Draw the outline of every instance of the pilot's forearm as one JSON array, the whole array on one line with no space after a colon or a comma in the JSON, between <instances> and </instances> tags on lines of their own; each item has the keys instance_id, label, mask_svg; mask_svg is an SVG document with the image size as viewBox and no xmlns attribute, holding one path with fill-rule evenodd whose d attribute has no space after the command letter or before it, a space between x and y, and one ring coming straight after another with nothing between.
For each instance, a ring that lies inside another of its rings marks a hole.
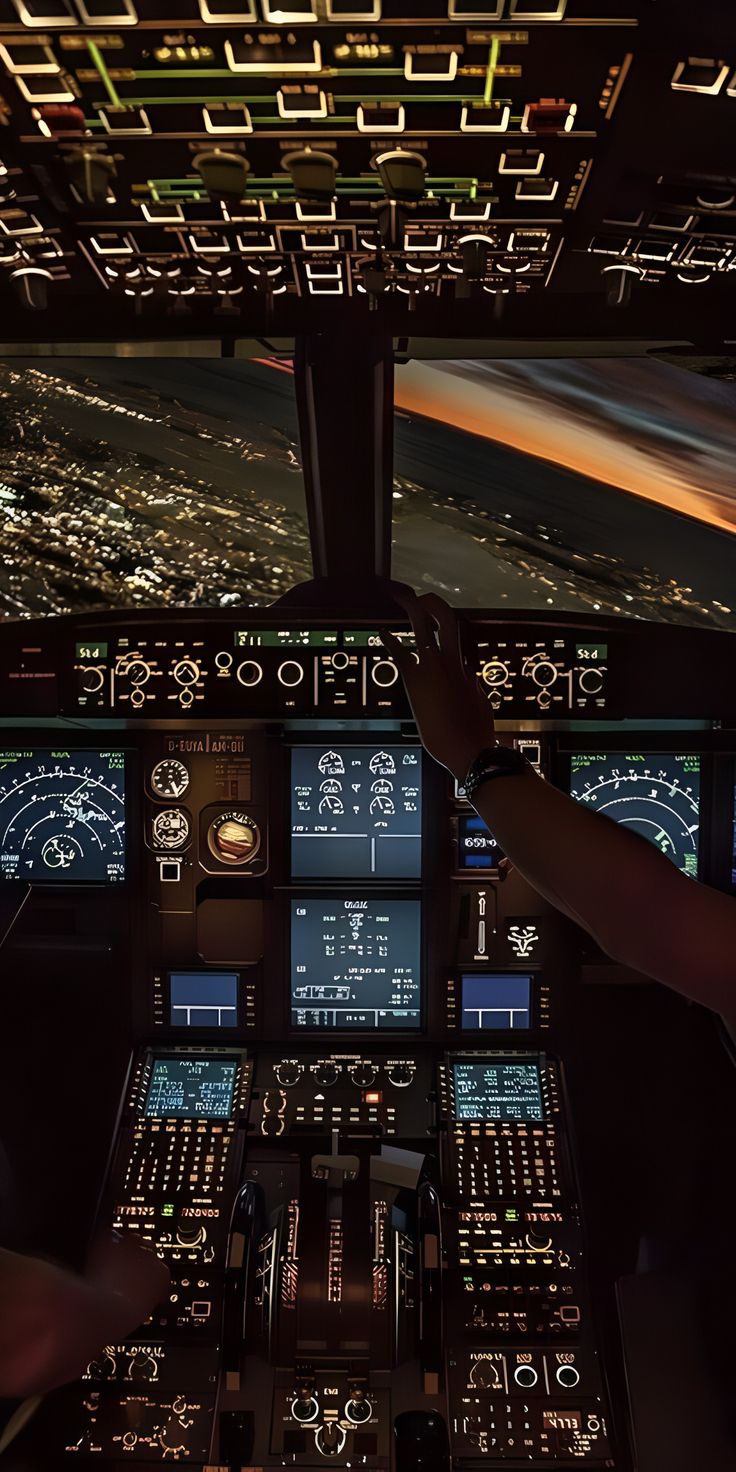
<instances>
[{"instance_id":1,"label":"pilot's forearm","mask_svg":"<svg viewBox=\"0 0 736 1472\"><path fill-rule=\"evenodd\" d=\"M659 899L658 914L667 914L668 890L678 889L683 880L669 860L641 836L584 806L531 772L492 780L479 787L474 805L505 853L528 883L542 896L582 926L608 954L620 960L623 940L628 964L644 969L649 959L646 942L655 894Z\"/></svg>"}]
</instances>

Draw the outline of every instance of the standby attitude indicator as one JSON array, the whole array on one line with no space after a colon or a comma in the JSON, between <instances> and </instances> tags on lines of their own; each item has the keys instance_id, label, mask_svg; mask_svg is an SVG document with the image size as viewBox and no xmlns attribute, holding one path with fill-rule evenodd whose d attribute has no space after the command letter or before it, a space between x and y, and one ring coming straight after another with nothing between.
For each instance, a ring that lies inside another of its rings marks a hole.
<instances>
[{"instance_id":1,"label":"standby attitude indicator","mask_svg":"<svg viewBox=\"0 0 736 1472\"><path fill-rule=\"evenodd\" d=\"M37 883L119 882L125 878L126 831L125 826L125 758L122 752L35 750L30 752L0 751L0 876L9 879L22 879Z\"/></svg>"},{"instance_id":2,"label":"standby attitude indicator","mask_svg":"<svg viewBox=\"0 0 736 1472\"><path fill-rule=\"evenodd\" d=\"M629 826L652 842L686 874L697 877L700 792L700 757L688 754L615 754L585 753L571 756L571 795L625 826Z\"/></svg>"}]
</instances>

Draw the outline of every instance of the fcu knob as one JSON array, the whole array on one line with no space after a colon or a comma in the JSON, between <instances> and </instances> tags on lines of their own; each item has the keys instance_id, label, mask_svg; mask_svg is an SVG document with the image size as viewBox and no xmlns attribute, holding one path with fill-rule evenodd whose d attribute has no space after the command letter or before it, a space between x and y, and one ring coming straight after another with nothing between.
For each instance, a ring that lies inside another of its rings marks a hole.
<instances>
[{"instance_id":1,"label":"fcu knob","mask_svg":"<svg viewBox=\"0 0 736 1472\"><path fill-rule=\"evenodd\" d=\"M137 1351L128 1364L128 1377L133 1380L150 1382L158 1377L158 1366L156 1361L151 1355L144 1351Z\"/></svg>"},{"instance_id":2,"label":"fcu knob","mask_svg":"<svg viewBox=\"0 0 736 1472\"><path fill-rule=\"evenodd\" d=\"M236 677L239 683L247 688L252 688L259 684L263 676L263 671L262 666L253 660L247 660L239 664L236 673Z\"/></svg>"},{"instance_id":3,"label":"fcu knob","mask_svg":"<svg viewBox=\"0 0 736 1472\"><path fill-rule=\"evenodd\" d=\"M353 1392L352 1397L347 1402L345 1408L345 1418L353 1424L358 1425L371 1420L372 1407L362 1388L356 1388Z\"/></svg>"},{"instance_id":4,"label":"fcu knob","mask_svg":"<svg viewBox=\"0 0 736 1472\"><path fill-rule=\"evenodd\" d=\"M354 1085L362 1089L370 1088L376 1080L376 1070L371 1064L356 1064L350 1070L350 1076Z\"/></svg>"},{"instance_id":5,"label":"fcu knob","mask_svg":"<svg viewBox=\"0 0 736 1472\"><path fill-rule=\"evenodd\" d=\"M332 1457L339 1456L345 1443L345 1433L336 1421L328 1421L316 1431L315 1440L318 1451L325 1457Z\"/></svg>"},{"instance_id":6,"label":"fcu knob","mask_svg":"<svg viewBox=\"0 0 736 1472\"><path fill-rule=\"evenodd\" d=\"M291 1405L291 1411L293 1418L302 1423L308 1423L314 1420L318 1414L318 1403L308 1389L303 1388L298 1393Z\"/></svg>"}]
</instances>

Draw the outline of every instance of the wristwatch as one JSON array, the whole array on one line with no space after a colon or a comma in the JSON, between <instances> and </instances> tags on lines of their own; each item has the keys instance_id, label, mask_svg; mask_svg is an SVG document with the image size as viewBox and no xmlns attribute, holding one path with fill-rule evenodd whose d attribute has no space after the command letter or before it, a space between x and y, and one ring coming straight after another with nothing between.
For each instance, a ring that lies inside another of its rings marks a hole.
<instances>
[{"instance_id":1,"label":"wristwatch","mask_svg":"<svg viewBox=\"0 0 736 1472\"><path fill-rule=\"evenodd\" d=\"M475 793L481 784L499 777L510 775L517 775L529 770L530 764L519 750L498 744L482 750L472 763L462 783L466 799L472 803Z\"/></svg>"}]
</instances>

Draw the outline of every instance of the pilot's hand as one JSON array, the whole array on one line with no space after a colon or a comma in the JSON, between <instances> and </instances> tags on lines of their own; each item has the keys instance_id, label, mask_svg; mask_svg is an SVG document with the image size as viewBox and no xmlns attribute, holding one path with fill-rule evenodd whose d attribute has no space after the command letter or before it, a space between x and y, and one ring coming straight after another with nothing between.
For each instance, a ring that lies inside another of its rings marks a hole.
<instances>
[{"instance_id":1,"label":"pilot's hand","mask_svg":"<svg viewBox=\"0 0 736 1472\"><path fill-rule=\"evenodd\" d=\"M168 1297L171 1279L168 1267L155 1253L142 1247L129 1236L113 1234L111 1236L98 1238L93 1246L88 1265L86 1277L87 1282L116 1295L127 1304L131 1315L139 1314L136 1323L141 1324L161 1301Z\"/></svg>"},{"instance_id":2,"label":"pilot's hand","mask_svg":"<svg viewBox=\"0 0 736 1472\"><path fill-rule=\"evenodd\" d=\"M403 677L407 693L423 744L430 754L462 781L472 762L481 750L494 742L493 716L488 702L480 690L474 673L466 668L460 641L460 622L454 610L441 598L433 594L417 596L403 584L391 584L392 597L407 611L415 635L416 653L402 646L392 634L382 633L381 638Z\"/></svg>"}]
</instances>

